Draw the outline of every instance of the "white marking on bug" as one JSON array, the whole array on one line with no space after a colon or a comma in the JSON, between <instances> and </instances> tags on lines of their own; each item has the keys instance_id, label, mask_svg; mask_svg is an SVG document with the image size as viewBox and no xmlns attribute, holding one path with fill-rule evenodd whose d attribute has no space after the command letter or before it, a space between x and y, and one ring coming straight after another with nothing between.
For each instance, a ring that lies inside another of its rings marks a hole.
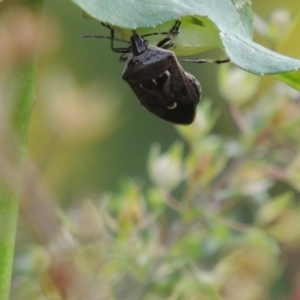
<instances>
[{"instance_id":1,"label":"white marking on bug","mask_svg":"<svg viewBox=\"0 0 300 300\"><path fill-rule=\"evenodd\" d=\"M177 106L177 102L173 102L171 105L167 106L166 107L171 110L176 108Z\"/></svg>"},{"instance_id":2,"label":"white marking on bug","mask_svg":"<svg viewBox=\"0 0 300 300\"><path fill-rule=\"evenodd\" d=\"M165 75L168 77L172 76L171 75L169 71L165 71L165 72L158 76L158 78L163 77Z\"/></svg>"}]
</instances>

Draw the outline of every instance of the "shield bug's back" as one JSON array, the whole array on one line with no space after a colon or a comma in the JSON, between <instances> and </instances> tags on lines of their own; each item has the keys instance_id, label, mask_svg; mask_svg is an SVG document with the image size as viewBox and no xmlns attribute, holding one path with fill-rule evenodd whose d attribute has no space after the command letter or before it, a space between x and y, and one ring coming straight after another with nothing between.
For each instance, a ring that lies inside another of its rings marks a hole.
<instances>
[{"instance_id":1,"label":"shield bug's back","mask_svg":"<svg viewBox=\"0 0 300 300\"><path fill-rule=\"evenodd\" d=\"M179 33L180 21L176 21L172 29L168 32L156 33L148 34L143 36L138 35L134 30L129 42L114 38L114 29L105 23L101 23L111 31L111 37L97 36L93 36L99 38L107 38L111 40L111 48L113 52L122 53L120 60L127 62L122 75L122 79L127 82L141 103L148 111L165 120L177 124L185 125L193 123L196 113L196 108L201 96L201 88L199 83L194 76L184 71L175 54L167 49L173 46L172 38ZM155 46L149 44L145 37L157 34L168 34L165 38ZM207 62L220 63L228 62L230 60L220 60L214 61L185 59L183 60L198 63L205 63ZM114 48L114 40L130 43L127 48ZM124 57L125 53L129 56Z\"/></svg>"},{"instance_id":2,"label":"shield bug's back","mask_svg":"<svg viewBox=\"0 0 300 300\"><path fill-rule=\"evenodd\" d=\"M165 49L150 45L139 35L135 34L131 38L131 45L132 49L129 53L123 73L122 77L130 86L144 107L152 113L165 120L178 124L191 124L194 119L196 111L196 107L199 101L201 94L200 84L192 75L184 71L177 59L174 53Z\"/></svg>"}]
</instances>

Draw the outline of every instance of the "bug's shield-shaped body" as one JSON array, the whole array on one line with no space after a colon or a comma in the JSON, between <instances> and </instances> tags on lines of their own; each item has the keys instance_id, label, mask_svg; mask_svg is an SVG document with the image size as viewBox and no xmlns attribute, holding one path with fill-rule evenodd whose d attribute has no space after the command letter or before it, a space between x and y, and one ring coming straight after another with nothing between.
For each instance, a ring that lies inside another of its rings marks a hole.
<instances>
[{"instance_id":1,"label":"bug's shield-shaped body","mask_svg":"<svg viewBox=\"0 0 300 300\"><path fill-rule=\"evenodd\" d=\"M199 101L201 94L201 90L199 82L190 74L184 71L173 52L151 45L147 45L144 52L141 54L135 55L134 51L129 54L122 77L130 86L144 107L152 113L167 121L179 124L191 124L195 117L196 111L196 107Z\"/></svg>"}]
</instances>

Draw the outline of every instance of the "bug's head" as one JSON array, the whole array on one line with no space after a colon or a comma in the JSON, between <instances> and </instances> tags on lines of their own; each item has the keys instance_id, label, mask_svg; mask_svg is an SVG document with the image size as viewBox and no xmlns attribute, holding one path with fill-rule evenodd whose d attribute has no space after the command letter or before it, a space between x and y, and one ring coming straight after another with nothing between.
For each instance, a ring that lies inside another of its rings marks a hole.
<instances>
[{"instance_id":1,"label":"bug's head","mask_svg":"<svg viewBox=\"0 0 300 300\"><path fill-rule=\"evenodd\" d=\"M132 35L130 39L132 51L133 55L137 56L143 54L146 50L148 45L148 41L144 40L141 36L135 33L135 34Z\"/></svg>"}]
</instances>

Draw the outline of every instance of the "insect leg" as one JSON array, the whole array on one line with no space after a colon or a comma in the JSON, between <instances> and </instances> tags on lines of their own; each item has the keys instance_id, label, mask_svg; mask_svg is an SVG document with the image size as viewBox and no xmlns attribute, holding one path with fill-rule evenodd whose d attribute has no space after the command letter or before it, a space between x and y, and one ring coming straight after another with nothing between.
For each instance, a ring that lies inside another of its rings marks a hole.
<instances>
[{"instance_id":1,"label":"insect leg","mask_svg":"<svg viewBox=\"0 0 300 300\"><path fill-rule=\"evenodd\" d=\"M196 63L202 64L205 63L212 63L221 64L230 62L230 60L228 57L227 59L221 60L214 60L198 59L178 59L181 61Z\"/></svg>"},{"instance_id":2,"label":"insect leg","mask_svg":"<svg viewBox=\"0 0 300 300\"><path fill-rule=\"evenodd\" d=\"M181 22L177 20L175 23L175 24L171 29L170 31L166 32L156 32L148 34L143 35L140 37L144 38L149 36L158 35L168 35L167 37L160 41L157 45L157 47L165 49L167 49L171 47L176 43L174 42L170 42L174 36L175 36L180 33L178 31L181 24Z\"/></svg>"},{"instance_id":3,"label":"insect leg","mask_svg":"<svg viewBox=\"0 0 300 300\"><path fill-rule=\"evenodd\" d=\"M178 31L181 24L181 22L177 20L174 25L169 32L167 37L160 41L157 45L157 47L159 47L165 49L171 48L175 43L174 41L170 41L178 34L179 34L179 31Z\"/></svg>"},{"instance_id":4,"label":"insect leg","mask_svg":"<svg viewBox=\"0 0 300 300\"><path fill-rule=\"evenodd\" d=\"M111 41L111 50L116 53L128 53L130 52L130 48L129 47L125 48L118 48L114 47L114 41L117 40L121 41L118 39L116 39L114 36L114 29L109 25L102 22L101 23L102 25L110 30L110 36L111 34L110 38L108 37ZM128 41L123 41L125 42L127 42ZM124 40L121 40L122 41Z\"/></svg>"},{"instance_id":5,"label":"insect leg","mask_svg":"<svg viewBox=\"0 0 300 300\"><path fill-rule=\"evenodd\" d=\"M178 34L179 33L178 29L179 30L181 24L182 23L178 20L177 19L173 27L171 28L170 33L174 35Z\"/></svg>"},{"instance_id":6,"label":"insect leg","mask_svg":"<svg viewBox=\"0 0 300 300\"><path fill-rule=\"evenodd\" d=\"M180 26L181 22L180 21L176 21L174 26L172 27L170 31L166 32L156 32L148 34L143 35L141 36L142 38L155 35L175 35L179 33L178 30Z\"/></svg>"}]
</instances>

